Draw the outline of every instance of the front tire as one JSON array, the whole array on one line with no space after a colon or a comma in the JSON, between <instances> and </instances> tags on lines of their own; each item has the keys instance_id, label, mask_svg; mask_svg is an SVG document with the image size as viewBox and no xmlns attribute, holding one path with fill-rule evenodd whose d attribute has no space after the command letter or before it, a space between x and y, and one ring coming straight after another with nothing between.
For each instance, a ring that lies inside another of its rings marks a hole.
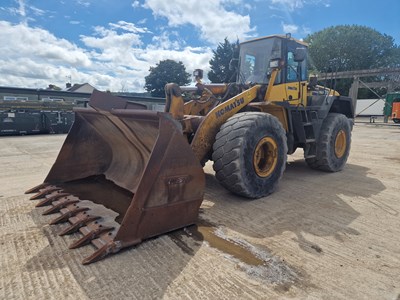
<instances>
[{"instance_id":1,"label":"front tire","mask_svg":"<svg viewBox=\"0 0 400 300\"><path fill-rule=\"evenodd\" d=\"M235 115L228 119L226 123L222 125L214 143L212 156L214 163L213 167L216 173L216 178L225 188L234 193L249 198L259 198L272 193L276 188L282 176L286 166L287 154L287 148L286 133L278 119L270 114L259 112L244 112Z\"/></svg>"},{"instance_id":2,"label":"front tire","mask_svg":"<svg viewBox=\"0 0 400 300\"><path fill-rule=\"evenodd\" d=\"M316 147L316 158L306 158L306 162L311 168L331 172L336 172L342 170L347 161L349 155L351 142L351 126L349 120L345 115L337 113L329 113L322 125Z\"/></svg>"}]
</instances>

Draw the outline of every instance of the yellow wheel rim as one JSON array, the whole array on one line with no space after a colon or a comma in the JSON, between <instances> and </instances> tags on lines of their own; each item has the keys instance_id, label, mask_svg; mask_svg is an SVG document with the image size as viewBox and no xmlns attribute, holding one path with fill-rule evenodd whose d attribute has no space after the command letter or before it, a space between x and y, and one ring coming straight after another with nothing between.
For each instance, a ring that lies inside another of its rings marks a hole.
<instances>
[{"instance_id":1,"label":"yellow wheel rim","mask_svg":"<svg viewBox=\"0 0 400 300\"><path fill-rule=\"evenodd\" d=\"M340 130L337 134L336 136L335 143L335 154L337 158L341 158L344 156L346 149L347 145L346 138L346 134L344 130Z\"/></svg>"},{"instance_id":2,"label":"yellow wheel rim","mask_svg":"<svg viewBox=\"0 0 400 300\"><path fill-rule=\"evenodd\" d=\"M254 168L258 176L263 177L267 177L272 174L277 164L278 156L278 149L277 144L273 138L269 137L265 137L260 140L256 146L253 158L253 162Z\"/></svg>"}]
</instances>

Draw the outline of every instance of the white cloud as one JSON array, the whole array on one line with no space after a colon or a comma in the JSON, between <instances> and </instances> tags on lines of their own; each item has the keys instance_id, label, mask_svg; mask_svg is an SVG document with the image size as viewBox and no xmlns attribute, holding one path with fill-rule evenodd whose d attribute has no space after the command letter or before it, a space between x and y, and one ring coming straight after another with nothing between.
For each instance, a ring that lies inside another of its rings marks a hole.
<instances>
[{"instance_id":1,"label":"white cloud","mask_svg":"<svg viewBox=\"0 0 400 300\"><path fill-rule=\"evenodd\" d=\"M293 24L288 24L282 23L283 32L285 33L289 33L294 34L298 32L299 27L297 25Z\"/></svg>"},{"instance_id":2,"label":"white cloud","mask_svg":"<svg viewBox=\"0 0 400 300\"><path fill-rule=\"evenodd\" d=\"M243 0L221 0L221 3L226 4L232 4L237 6L243 3Z\"/></svg>"},{"instance_id":3,"label":"white cloud","mask_svg":"<svg viewBox=\"0 0 400 300\"><path fill-rule=\"evenodd\" d=\"M253 9L253 6L251 4L247 3L245 4L244 5L245 9L249 10L249 11Z\"/></svg>"},{"instance_id":4,"label":"white cloud","mask_svg":"<svg viewBox=\"0 0 400 300\"><path fill-rule=\"evenodd\" d=\"M24 0L19 0L15 1L18 6L16 8L15 6L11 7L1 7L1 10L5 11L14 16L19 16L23 18L27 17L26 16L26 11L25 4Z\"/></svg>"},{"instance_id":5,"label":"white cloud","mask_svg":"<svg viewBox=\"0 0 400 300\"><path fill-rule=\"evenodd\" d=\"M145 7L151 9L154 15L167 18L169 26L180 26L188 24L195 26L200 32L200 37L214 45L222 41L226 37L230 40L245 39L253 35L256 28L251 28L249 15L243 16L232 11L226 10L223 4L231 1L222 0L208 1L204 1L200 3L196 0L178 0L174 1L154 0L145 0Z\"/></svg>"},{"instance_id":6,"label":"white cloud","mask_svg":"<svg viewBox=\"0 0 400 300\"><path fill-rule=\"evenodd\" d=\"M64 39L59 39L44 29L28 27L30 26L23 24L13 25L4 21L0 21L0 43L2 58L14 59L28 56L39 62L53 62L59 64L66 64L74 66L89 66L91 62L88 57L87 53L75 45Z\"/></svg>"},{"instance_id":7,"label":"white cloud","mask_svg":"<svg viewBox=\"0 0 400 300\"><path fill-rule=\"evenodd\" d=\"M153 44L149 46L149 48L158 49L173 49L177 50L182 48L183 44L185 44L185 42L179 39L179 34L176 32L171 32L171 33L164 31L161 35L155 36L152 38Z\"/></svg>"},{"instance_id":8,"label":"white cloud","mask_svg":"<svg viewBox=\"0 0 400 300\"><path fill-rule=\"evenodd\" d=\"M305 36L311 33L312 32L310 28L305 26L301 26L294 24L287 24L283 22L281 24L283 32L284 33L299 34L303 36Z\"/></svg>"},{"instance_id":9,"label":"white cloud","mask_svg":"<svg viewBox=\"0 0 400 300\"><path fill-rule=\"evenodd\" d=\"M0 9L6 12L7 12L12 16L18 16L20 20L20 22L26 24L31 21L35 21L36 20L30 16L34 15L33 16L41 17L50 12L36 7L32 5L28 5L30 4L24 0L14 0L14 4L18 6L2 7L0 7Z\"/></svg>"},{"instance_id":10,"label":"white cloud","mask_svg":"<svg viewBox=\"0 0 400 300\"><path fill-rule=\"evenodd\" d=\"M80 5L85 7L89 7L91 5L90 1L80 0L76 0L76 3Z\"/></svg>"},{"instance_id":11,"label":"white cloud","mask_svg":"<svg viewBox=\"0 0 400 300\"><path fill-rule=\"evenodd\" d=\"M149 68L156 65L160 60L171 59L183 62L189 74L198 67L208 71L212 52L210 48L200 48L186 47L183 41L180 41L177 32L166 32L154 37L151 45L143 47L141 40L143 35L153 34L133 24L125 22L110 23L108 27L96 27L92 36L81 36L81 41L92 49L82 48L64 39L58 38L46 30L23 24L14 25L4 21L0 21L0 50L1 54L0 59L0 86L14 86L44 88L50 83L63 87L68 77L71 76L73 83L82 83L87 82L101 90L118 91L122 89L138 92L144 90L145 76L149 75Z\"/></svg>"},{"instance_id":12,"label":"white cloud","mask_svg":"<svg viewBox=\"0 0 400 300\"><path fill-rule=\"evenodd\" d=\"M23 17L27 16L26 15L25 7L25 3L24 0L18 0L19 7L18 8L17 12Z\"/></svg>"},{"instance_id":13,"label":"white cloud","mask_svg":"<svg viewBox=\"0 0 400 300\"><path fill-rule=\"evenodd\" d=\"M25 24L13 25L4 21L0 21L0 50L2 54L0 58L0 85L30 87L45 87L50 83L65 82L65 77L71 73L78 74L80 69L90 67L92 63L86 51L63 39L59 39L47 31L39 28L32 28Z\"/></svg>"},{"instance_id":14,"label":"white cloud","mask_svg":"<svg viewBox=\"0 0 400 300\"><path fill-rule=\"evenodd\" d=\"M147 28L143 27L139 27L135 26L135 24L123 21L118 21L117 24L113 23L109 23L110 27L114 29L120 29L131 32L136 33L148 33L150 32Z\"/></svg>"},{"instance_id":15,"label":"white cloud","mask_svg":"<svg viewBox=\"0 0 400 300\"><path fill-rule=\"evenodd\" d=\"M32 12L33 14L37 16L41 16L45 15L46 11L33 6L29 6L29 8Z\"/></svg>"},{"instance_id":16,"label":"white cloud","mask_svg":"<svg viewBox=\"0 0 400 300\"><path fill-rule=\"evenodd\" d=\"M312 31L309 27L303 26L302 27L302 33L306 35L308 35L312 33Z\"/></svg>"},{"instance_id":17,"label":"white cloud","mask_svg":"<svg viewBox=\"0 0 400 300\"><path fill-rule=\"evenodd\" d=\"M136 8L140 6L140 2L138 1L133 1L132 6L134 8Z\"/></svg>"},{"instance_id":18,"label":"white cloud","mask_svg":"<svg viewBox=\"0 0 400 300\"><path fill-rule=\"evenodd\" d=\"M330 5L330 0L271 0L272 7L274 8L278 8L284 10L291 11L291 12L302 8L306 5L324 5L325 7L329 7Z\"/></svg>"},{"instance_id":19,"label":"white cloud","mask_svg":"<svg viewBox=\"0 0 400 300\"><path fill-rule=\"evenodd\" d=\"M87 36L81 35L81 39L87 47L102 49L103 50L112 48L116 48L124 51L134 46L142 46L141 35L131 32L119 34L114 30L106 28L102 26L97 26L94 28L95 36Z\"/></svg>"}]
</instances>

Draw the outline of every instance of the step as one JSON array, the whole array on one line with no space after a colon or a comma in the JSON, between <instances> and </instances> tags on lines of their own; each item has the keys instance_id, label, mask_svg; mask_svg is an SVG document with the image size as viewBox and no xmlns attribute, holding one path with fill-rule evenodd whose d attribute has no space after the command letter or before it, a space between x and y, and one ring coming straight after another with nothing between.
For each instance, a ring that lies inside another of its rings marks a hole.
<instances>
[{"instance_id":1,"label":"step","mask_svg":"<svg viewBox=\"0 0 400 300\"><path fill-rule=\"evenodd\" d=\"M306 155L305 158L307 159L311 158L315 158L317 156L315 155Z\"/></svg>"}]
</instances>

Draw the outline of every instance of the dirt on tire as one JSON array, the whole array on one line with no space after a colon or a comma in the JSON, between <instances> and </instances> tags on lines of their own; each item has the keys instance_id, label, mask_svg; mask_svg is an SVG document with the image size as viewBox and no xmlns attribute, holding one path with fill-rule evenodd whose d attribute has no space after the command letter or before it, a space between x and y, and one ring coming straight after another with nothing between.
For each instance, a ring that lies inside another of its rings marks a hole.
<instances>
[{"instance_id":1,"label":"dirt on tire","mask_svg":"<svg viewBox=\"0 0 400 300\"><path fill-rule=\"evenodd\" d=\"M237 114L227 120L218 133L213 148L213 165L217 180L227 189L236 194L249 198L259 198L270 194L276 189L285 169L287 157L287 144L285 131L277 118L269 114L258 112L246 112ZM255 169L253 158L257 144L264 138L269 138L277 147L275 156L271 159L276 160L274 165L267 176L259 176Z\"/></svg>"}]
</instances>

